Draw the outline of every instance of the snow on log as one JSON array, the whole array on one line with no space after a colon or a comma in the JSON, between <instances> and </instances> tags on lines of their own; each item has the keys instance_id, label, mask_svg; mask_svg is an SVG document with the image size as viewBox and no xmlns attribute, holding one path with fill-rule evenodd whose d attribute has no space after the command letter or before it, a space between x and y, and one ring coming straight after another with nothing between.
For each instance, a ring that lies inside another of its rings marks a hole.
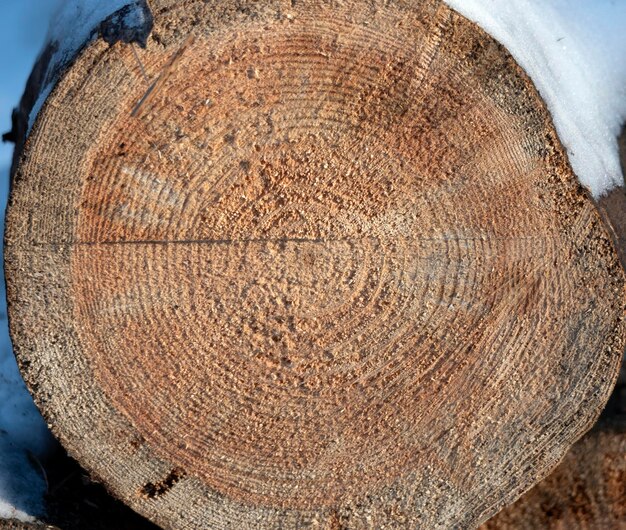
<instances>
[{"instance_id":1,"label":"snow on log","mask_svg":"<svg viewBox=\"0 0 626 530\"><path fill-rule=\"evenodd\" d=\"M443 528L476 526L545 477L596 420L614 385L625 340L625 277L608 230L589 192L578 183L544 101L512 56L489 35L439 0L344 2L153 0L149 4L155 24L144 50L124 42L90 41L63 73L38 112L14 171L6 233L6 266L11 334L24 377L45 417L66 448L120 499L166 528Z\"/></svg>"},{"instance_id":2,"label":"snow on log","mask_svg":"<svg viewBox=\"0 0 626 530\"><path fill-rule=\"evenodd\" d=\"M3 141L11 141L16 144L14 166L21 153L25 139L40 110L58 81L72 63L80 51L92 40L99 37L111 45L116 42L135 43L145 47L153 23L151 11L145 0L109 0L102 2L95 0L62 0L50 23L50 27L45 44L28 79L24 94L19 105L13 112L12 119L13 125L11 131L3 135Z\"/></svg>"},{"instance_id":3,"label":"snow on log","mask_svg":"<svg viewBox=\"0 0 626 530\"><path fill-rule=\"evenodd\" d=\"M448 4L478 24L507 48L523 69L528 73L550 111L561 141L566 149L569 161L579 180L598 198L624 182L617 149L617 138L626 120L626 53L626 2L610 0L542 0L446 0Z\"/></svg>"}]
</instances>

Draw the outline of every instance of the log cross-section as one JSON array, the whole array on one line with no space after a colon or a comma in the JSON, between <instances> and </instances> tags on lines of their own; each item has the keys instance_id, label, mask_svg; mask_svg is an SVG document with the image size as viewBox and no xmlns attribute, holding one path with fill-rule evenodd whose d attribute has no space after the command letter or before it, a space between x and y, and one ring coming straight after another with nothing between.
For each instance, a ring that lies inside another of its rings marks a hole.
<instances>
[{"instance_id":1,"label":"log cross-section","mask_svg":"<svg viewBox=\"0 0 626 530\"><path fill-rule=\"evenodd\" d=\"M6 235L6 270L12 338L25 378L50 425L73 456L133 508L166 528L463 528L475 526L544 477L596 419L614 384L624 344L625 279L612 243L589 195L577 183L541 98L504 48L440 1L199 1L151 1L155 25L145 51L123 44L90 43L64 75L39 114L14 173Z\"/></svg>"},{"instance_id":2,"label":"log cross-section","mask_svg":"<svg viewBox=\"0 0 626 530\"><path fill-rule=\"evenodd\" d=\"M512 505L504 509L482 526L479 530L533 530L541 528L547 530L575 529L580 530L624 530L626 526L626 424L623 417L619 423L600 425L575 444L557 468L543 481L528 492Z\"/></svg>"}]
</instances>

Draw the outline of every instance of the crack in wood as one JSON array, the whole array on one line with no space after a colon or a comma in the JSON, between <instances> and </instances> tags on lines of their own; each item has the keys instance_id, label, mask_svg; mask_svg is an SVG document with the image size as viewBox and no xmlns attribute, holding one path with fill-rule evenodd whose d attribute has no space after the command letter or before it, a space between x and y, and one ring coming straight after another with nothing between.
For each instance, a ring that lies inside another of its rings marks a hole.
<instances>
[{"instance_id":1,"label":"crack in wood","mask_svg":"<svg viewBox=\"0 0 626 530\"><path fill-rule=\"evenodd\" d=\"M140 491L140 495L149 499L154 499L162 496L169 492L178 482L184 478L187 474L182 468L174 468L163 480L156 483L149 482L142 487Z\"/></svg>"}]
</instances>

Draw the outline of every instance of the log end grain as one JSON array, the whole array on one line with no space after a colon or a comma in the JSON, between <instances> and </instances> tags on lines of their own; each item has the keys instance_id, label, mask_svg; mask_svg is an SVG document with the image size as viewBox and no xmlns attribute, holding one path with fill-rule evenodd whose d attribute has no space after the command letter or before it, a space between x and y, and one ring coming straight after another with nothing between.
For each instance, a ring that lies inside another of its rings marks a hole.
<instances>
[{"instance_id":1,"label":"log end grain","mask_svg":"<svg viewBox=\"0 0 626 530\"><path fill-rule=\"evenodd\" d=\"M512 505L506 508L482 526L480 530L533 530L539 528L548 530L565 528L586 529L622 529L626 527L626 425L622 425L622 430L594 431L577 443L551 475Z\"/></svg>"},{"instance_id":2,"label":"log end grain","mask_svg":"<svg viewBox=\"0 0 626 530\"><path fill-rule=\"evenodd\" d=\"M446 527L475 525L544 477L597 418L615 380L624 343L624 276L611 240L588 194L578 185L540 97L506 50L440 2L263 2L188 2L154 9L155 29L141 60L150 79L146 81L130 46L93 43L80 55L43 108L15 173L8 215L6 264L11 333L24 376L52 428L72 454L132 507L165 527Z\"/></svg>"}]
</instances>

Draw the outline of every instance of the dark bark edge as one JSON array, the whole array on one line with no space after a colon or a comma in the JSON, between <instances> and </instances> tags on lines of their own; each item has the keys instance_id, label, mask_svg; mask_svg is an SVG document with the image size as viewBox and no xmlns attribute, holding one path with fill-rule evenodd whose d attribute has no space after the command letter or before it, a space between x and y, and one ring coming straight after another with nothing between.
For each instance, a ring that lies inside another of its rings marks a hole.
<instances>
[{"instance_id":1,"label":"dark bark edge","mask_svg":"<svg viewBox=\"0 0 626 530\"><path fill-rule=\"evenodd\" d=\"M154 21L152 12L146 0L132 0L131 2L112 14L91 30L89 38L70 56L56 57L56 53L60 48L62 43L55 41L47 42L35 63L27 81L25 89L19 104L12 112L12 129L1 137L4 142L13 142L15 146L11 170L11 175L13 175L21 155L29 130L30 115L41 93L49 87L54 86L66 70L74 61L83 48L95 38L101 38L111 46L117 42L136 43L142 47L146 46L147 40L153 29Z\"/></svg>"}]
</instances>

